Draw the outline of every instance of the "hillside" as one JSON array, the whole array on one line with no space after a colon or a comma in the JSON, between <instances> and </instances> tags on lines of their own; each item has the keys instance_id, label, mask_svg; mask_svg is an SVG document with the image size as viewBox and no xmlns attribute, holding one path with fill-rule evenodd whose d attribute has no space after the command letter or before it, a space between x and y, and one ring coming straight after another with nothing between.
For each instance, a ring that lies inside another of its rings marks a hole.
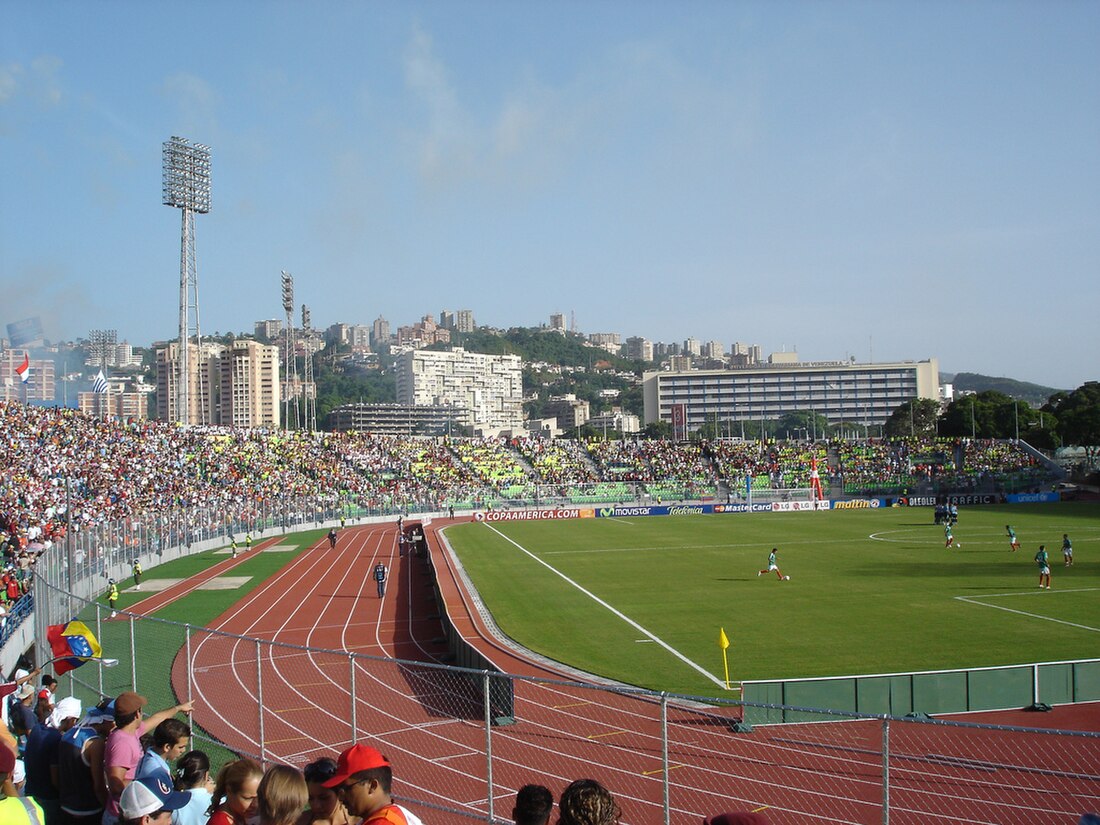
<instances>
[{"instance_id":1,"label":"hillside","mask_svg":"<svg viewBox=\"0 0 1100 825\"><path fill-rule=\"evenodd\" d=\"M961 372L954 375L952 380L946 373L941 373L941 381L951 381L954 385L956 392L963 391L983 392L989 390L998 391L1012 398L1025 401L1034 406L1040 406L1046 403L1052 395L1060 390L1053 388L1003 377L994 377L973 373Z\"/></svg>"}]
</instances>

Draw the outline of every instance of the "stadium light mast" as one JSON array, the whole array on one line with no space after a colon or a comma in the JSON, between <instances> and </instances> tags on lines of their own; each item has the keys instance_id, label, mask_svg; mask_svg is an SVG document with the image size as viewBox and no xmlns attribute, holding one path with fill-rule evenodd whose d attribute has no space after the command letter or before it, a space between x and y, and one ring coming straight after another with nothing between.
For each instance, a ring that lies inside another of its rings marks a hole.
<instances>
[{"instance_id":1,"label":"stadium light mast","mask_svg":"<svg viewBox=\"0 0 1100 825\"><path fill-rule=\"evenodd\" d=\"M175 136L163 144L163 164L162 203L182 211L179 309L179 349L175 403L176 422L190 424L190 364L189 341L192 329L190 320L193 309L195 341L199 350L197 356L201 358L201 344L199 328L197 271L195 249L194 215L209 213L211 205L211 152L209 146L191 142L181 137Z\"/></svg>"},{"instance_id":2,"label":"stadium light mast","mask_svg":"<svg viewBox=\"0 0 1100 825\"><path fill-rule=\"evenodd\" d=\"M290 430L291 393L295 393L294 404L294 429L298 429L300 425L299 416L298 383L296 363L296 346L294 330L294 308L295 310L293 276L285 271L281 271L282 300L285 313L285 347L284 410L283 427Z\"/></svg>"},{"instance_id":3,"label":"stadium light mast","mask_svg":"<svg viewBox=\"0 0 1100 825\"><path fill-rule=\"evenodd\" d=\"M305 348L303 353L304 365L303 390L305 406L304 418L305 428L311 432L316 431L317 427L316 414L316 390L314 378L311 326L311 315L308 306L302 303L301 310L301 318Z\"/></svg>"}]
</instances>

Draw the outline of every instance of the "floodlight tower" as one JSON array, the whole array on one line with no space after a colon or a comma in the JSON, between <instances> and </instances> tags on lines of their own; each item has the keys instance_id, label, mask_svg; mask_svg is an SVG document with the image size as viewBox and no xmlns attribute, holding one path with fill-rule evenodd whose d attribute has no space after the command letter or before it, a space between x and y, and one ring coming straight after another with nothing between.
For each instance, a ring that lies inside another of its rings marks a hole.
<instances>
[{"instance_id":1,"label":"floodlight tower","mask_svg":"<svg viewBox=\"0 0 1100 825\"><path fill-rule=\"evenodd\" d=\"M283 307L285 312L285 365L286 375L284 381L284 413L283 424L284 428L290 429L291 394L295 393L294 406L294 428L299 429L299 404L296 392L298 386L296 364L296 350L294 330L294 294L293 275L283 270L281 275Z\"/></svg>"},{"instance_id":2,"label":"floodlight tower","mask_svg":"<svg viewBox=\"0 0 1100 825\"><path fill-rule=\"evenodd\" d=\"M304 366L303 391L305 403L304 423L307 430L311 432L317 430L316 413L316 388L314 382L314 377L311 326L311 316L308 308L304 303L301 308L301 314L303 333L303 338L306 343L304 354Z\"/></svg>"},{"instance_id":3,"label":"floodlight tower","mask_svg":"<svg viewBox=\"0 0 1100 825\"><path fill-rule=\"evenodd\" d=\"M194 334L197 346L201 348L199 328L197 271L195 252L194 215L209 213L211 204L211 154L209 146L191 142L181 137L175 136L163 144L163 204L180 209L182 214L179 310L179 341L178 374L175 397L176 420L184 425L190 423L190 364L189 341L192 329L190 322L192 311L194 316Z\"/></svg>"}]
</instances>

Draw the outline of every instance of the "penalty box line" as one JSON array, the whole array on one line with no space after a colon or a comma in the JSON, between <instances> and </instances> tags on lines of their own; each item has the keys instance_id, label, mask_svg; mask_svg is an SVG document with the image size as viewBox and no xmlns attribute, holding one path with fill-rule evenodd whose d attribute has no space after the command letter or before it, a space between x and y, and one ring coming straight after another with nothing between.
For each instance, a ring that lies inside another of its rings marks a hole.
<instances>
[{"instance_id":1,"label":"penalty box line","mask_svg":"<svg viewBox=\"0 0 1100 825\"><path fill-rule=\"evenodd\" d=\"M1069 626L1093 632L1100 632L1100 628L1080 624L995 604L988 604L979 599L1038 596L1048 596L1053 592L1045 589L1043 593L1025 592L993 594L977 597L955 596L954 599L980 606L996 609L1020 615ZM1078 588L1066 590L1052 591L1056 593L1093 592L1100 588Z\"/></svg>"},{"instance_id":2,"label":"penalty box line","mask_svg":"<svg viewBox=\"0 0 1100 825\"><path fill-rule=\"evenodd\" d=\"M587 589L532 553L521 545L490 524L484 523L487 527L505 540L588 597L637 630L650 640L659 645L671 654L709 679L724 690L727 685L705 669L688 658L642 626Z\"/></svg>"}]
</instances>

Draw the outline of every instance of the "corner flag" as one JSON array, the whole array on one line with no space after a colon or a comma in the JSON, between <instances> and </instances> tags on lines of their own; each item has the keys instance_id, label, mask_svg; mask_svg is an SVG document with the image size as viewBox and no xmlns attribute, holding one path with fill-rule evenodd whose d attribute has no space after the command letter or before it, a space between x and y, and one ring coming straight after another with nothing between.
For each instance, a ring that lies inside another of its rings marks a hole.
<instances>
[{"instance_id":1,"label":"corner flag","mask_svg":"<svg viewBox=\"0 0 1100 825\"><path fill-rule=\"evenodd\" d=\"M720 628L720 633L718 643L722 651L726 687L726 690L730 689L729 669L728 667L727 650L730 646L730 642L723 628Z\"/></svg>"}]
</instances>

